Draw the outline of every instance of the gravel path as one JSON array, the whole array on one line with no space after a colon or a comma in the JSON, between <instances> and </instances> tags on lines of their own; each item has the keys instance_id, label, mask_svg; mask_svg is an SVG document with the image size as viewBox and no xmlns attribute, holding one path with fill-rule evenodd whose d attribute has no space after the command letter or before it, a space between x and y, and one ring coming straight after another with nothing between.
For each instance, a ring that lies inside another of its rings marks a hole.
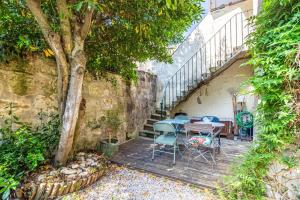
<instances>
[{"instance_id":1,"label":"gravel path","mask_svg":"<svg viewBox=\"0 0 300 200\"><path fill-rule=\"evenodd\" d=\"M204 200L203 195L203 190L188 185L180 182L170 180L162 177L158 177L148 173L145 173L123 167L117 167L115 166L113 170L97 182L91 186L83 190L66 196L61 199L66 200Z\"/></svg>"}]
</instances>

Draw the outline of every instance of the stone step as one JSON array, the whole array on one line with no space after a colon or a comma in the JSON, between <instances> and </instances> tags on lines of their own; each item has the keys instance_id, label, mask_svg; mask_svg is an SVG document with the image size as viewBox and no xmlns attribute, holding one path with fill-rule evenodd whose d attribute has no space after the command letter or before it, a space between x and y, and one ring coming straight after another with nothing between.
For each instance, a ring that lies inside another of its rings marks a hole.
<instances>
[{"instance_id":1,"label":"stone step","mask_svg":"<svg viewBox=\"0 0 300 200\"><path fill-rule=\"evenodd\" d=\"M154 138L155 135L159 135L160 134L153 132L155 131L143 130L139 132L139 136L150 138Z\"/></svg>"},{"instance_id":2,"label":"stone step","mask_svg":"<svg viewBox=\"0 0 300 200\"><path fill-rule=\"evenodd\" d=\"M152 124L144 124L144 130L153 131L154 131L153 126Z\"/></svg>"},{"instance_id":3,"label":"stone step","mask_svg":"<svg viewBox=\"0 0 300 200\"><path fill-rule=\"evenodd\" d=\"M154 113L152 114L151 115L151 119L160 120L161 120L161 115L159 114Z\"/></svg>"},{"instance_id":4,"label":"stone step","mask_svg":"<svg viewBox=\"0 0 300 200\"><path fill-rule=\"evenodd\" d=\"M152 119L148 119L147 122L147 124L151 124L151 125L159 121L160 120Z\"/></svg>"},{"instance_id":5,"label":"stone step","mask_svg":"<svg viewBox=\"0 0 300 200\"><path fill-rule=\"evenodd\" d=\"M185 91L180 92L182 93L182 96L184 96L189 92L185 90Z\"/></svg>"},{"instance_id":6,"label":"stone step","mask_svg":"<svg viewBox=\"0 0 300 200\"><path fill-rule=\"evenodd\" d=\"M160 114L163 113L161 114L166 115L166 110L161 111L160 109L156 109L155 112L156 114Z\"/></svg>"}]
</instances>

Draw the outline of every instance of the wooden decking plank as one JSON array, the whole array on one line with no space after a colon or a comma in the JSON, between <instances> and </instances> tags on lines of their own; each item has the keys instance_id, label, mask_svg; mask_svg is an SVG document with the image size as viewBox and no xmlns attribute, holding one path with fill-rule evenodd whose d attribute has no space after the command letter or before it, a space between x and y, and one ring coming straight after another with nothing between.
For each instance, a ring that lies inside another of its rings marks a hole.
<instances>
[{"instance_id":1,"label":"wooden decking plank","mask_svg":"<svg viewBox=\"0 0 300 200\"><path fill-rule=\"evenodd\" d=\"M120 146L119 151L111 160L116 163L129 166L129 167L153 173L157 175L164 176L174 179L201 186L202 187L215 188L217 183L222 183L223 177L230 174L230 166L235 163L237 158L246 152L249 146L249 142L244 142L222 139L222 153L217 155L217 165L212 169L208 163L191 161L188 169L186 169L187 165L187 155L182 159L178 156L176 160L176 166L172 164L173 156L166 154L156 155L154 160L152 161L152 146L153 141L148 139L138 138L121 145Z\"/></svg>"}]
</instances>

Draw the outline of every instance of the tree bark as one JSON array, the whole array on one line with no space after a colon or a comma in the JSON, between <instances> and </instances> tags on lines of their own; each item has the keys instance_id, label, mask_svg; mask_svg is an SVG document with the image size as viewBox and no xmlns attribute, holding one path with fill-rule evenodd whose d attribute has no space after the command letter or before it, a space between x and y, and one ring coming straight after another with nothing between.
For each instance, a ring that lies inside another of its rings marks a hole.
<instances>
[{"instance_id":1,"label":"tree bark","mask_svg":"<svg viewBox=\"0 0 300 200\"><path fill-rule=\"evenodd\" d=\"M56 58L58 78L57 82L58 90L58 106L62 121L61 137L60 138L58 150L56 154L55 161L55 165L62 165L66 164L69 155L72 149L76 125L78 118L80 105L82 98L82 89L84 74L86 66L86 57L84 51L84 42L91 28L93 15L93 8L87 7L83 22L80 20L81 16L75 17L69 10L67 6L66 0L57 0L57 9L60 19L60 23L61 33L54 32L51 28L47 19L47 16L42 12L40 0L26 0L26 4L34 16L47 42L54 53Z\"/></svg>"},{"instance_id":2,"label":"tree bark","mask_svg":"<svg viewBox=\"0 0 300 200\"><path fill-rule=\"evenodd\" d=\"M72 52L72 56L70 58L71 74L67 98L65 106L65 109L62 120L62 129L59 144L58 150L56 154L55 161L55 165L65 165L67 161L69 153L71 152L73 144L75 129L78 118L79 113L79 109L82 98L82 88L84 75L86 64L86 58L83 49L79 48L80 49L74 48L77 52ZM79 45L82 46L84 45Z\"/></svg>"},{"instance_id":3,"label":"tree bark","mask_svg":"<svg viewBox=\"0 0 300 200\"><path fill-rule=\"evenodd\" d=\"M69 66L63 47L61 43L61 39L60 35L52 30L47 19L47 18L42 11L41 6L41 4L39 0L26 0L26 3L28 7L34 16L41 29L42 32L46 40L50 47L53 51L54 52L57 66L57 86L58 100L58 104L59 112L62 113L64 112L64 107L66 99L68 84Z\"/></svg>"}]
</instances>

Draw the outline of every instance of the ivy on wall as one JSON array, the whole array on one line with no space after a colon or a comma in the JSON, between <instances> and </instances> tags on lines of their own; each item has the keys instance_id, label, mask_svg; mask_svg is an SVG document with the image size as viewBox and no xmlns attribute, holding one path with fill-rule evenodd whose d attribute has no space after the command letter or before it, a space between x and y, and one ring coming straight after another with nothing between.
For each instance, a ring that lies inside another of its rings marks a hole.
<instances>
[{"instance_id":1,"label":"ivy on wall","mask_svg":"<svg viewBox=\"0 0 300 200\"><path fill-rule=\"evenodd\" d=\"M258 128L257 139L253 146L245 157L243 162L240 166L236 167L234 175L228 181L228 187L224 190L219 191L220 196L224 199L264 199L266 195L266 187L264 179L271 163L282 158L282 152L286 149L289 144L293 143L297 135L298 130L297 117L295 107L296 100L295 89L299 87L299 62L296 57L300 40L300 2L297 0L264 0L261 13L251 21L255 28L248 41L251 58L248 63L253 66L255 72L253 77L250 81L253 87L253 93L259 97L260 101L257 108L256 125Z\"/></svg>"}]
</instances>

